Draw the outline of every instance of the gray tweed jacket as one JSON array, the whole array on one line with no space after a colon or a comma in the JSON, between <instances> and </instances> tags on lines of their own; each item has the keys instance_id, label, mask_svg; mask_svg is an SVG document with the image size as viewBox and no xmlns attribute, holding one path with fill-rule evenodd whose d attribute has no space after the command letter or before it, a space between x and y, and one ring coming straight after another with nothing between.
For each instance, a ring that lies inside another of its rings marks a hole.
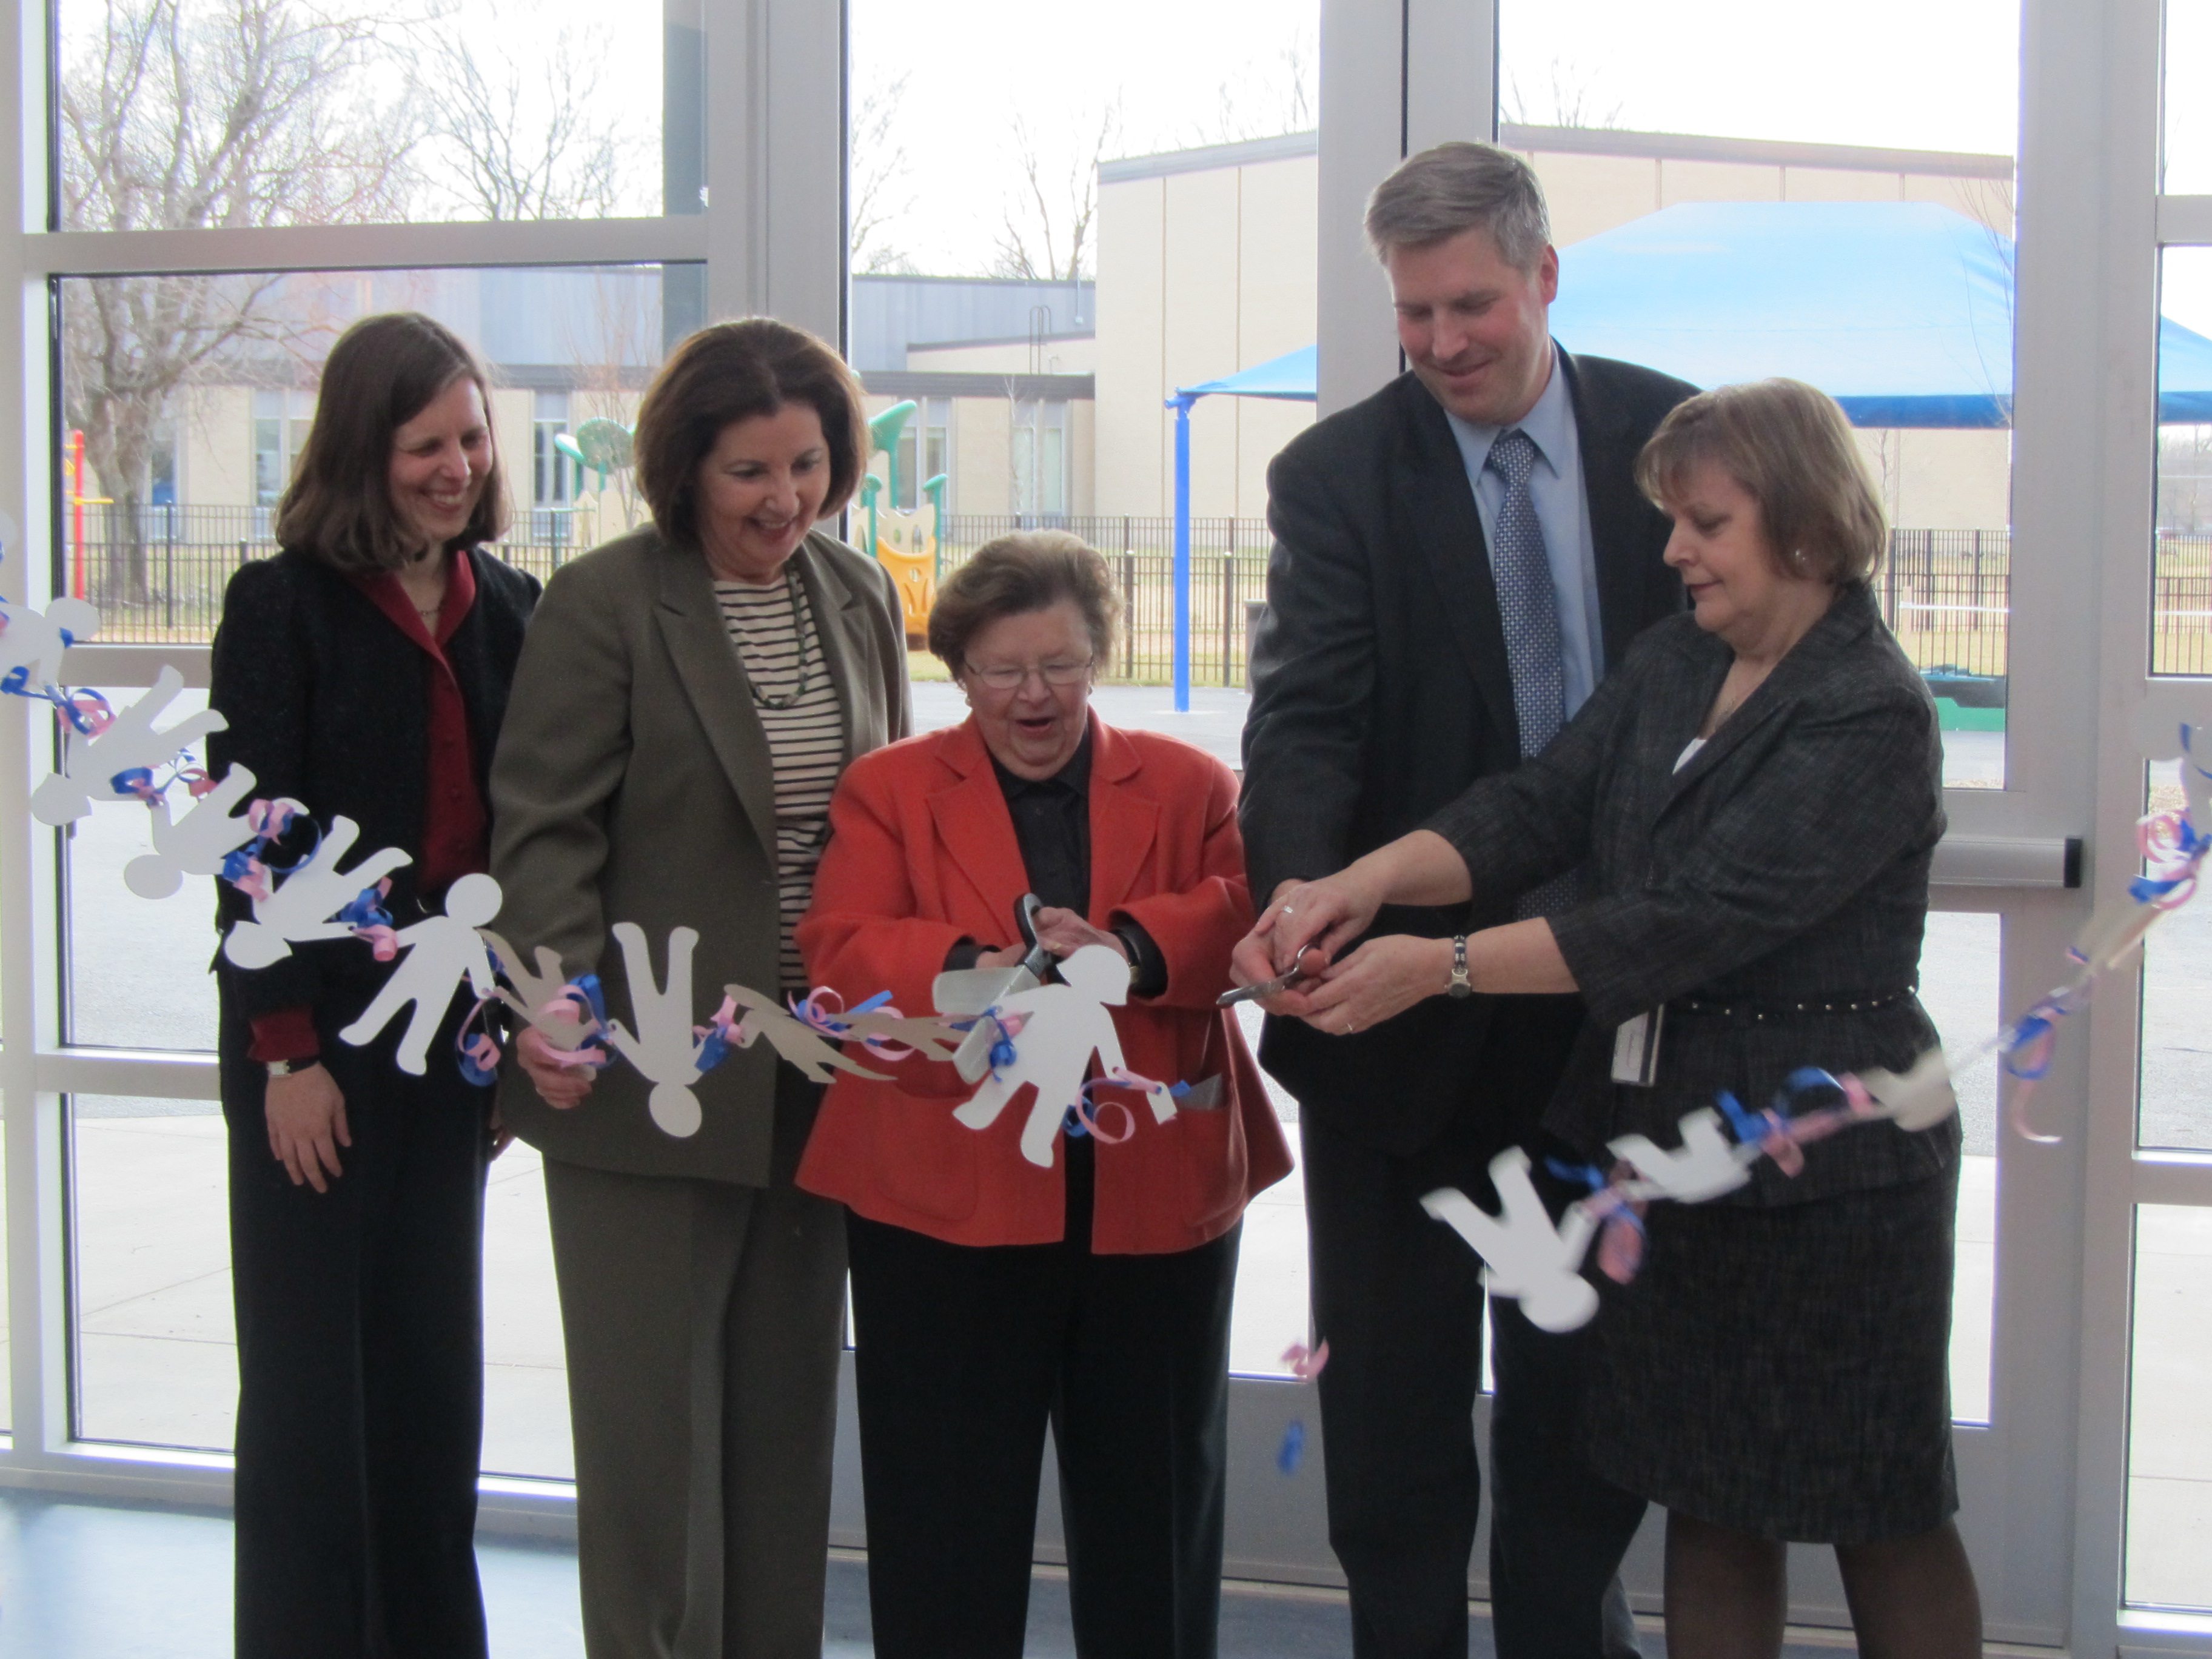
<instances>
[{"instance_id":1,"label":"gray tweed jacket","mask_svg":"<svg viewBox=\"0 0 2212 1659\"><path fill-rule=\"evenodd\" d=\"M1729 647L1683 615L1653 627L1545 753L1515 771L1480 781L1428 821L1466 857L1479 902L1518 892L1583 863L1593 896L1551 924L1590 1012L1546 1123L1595 1158L1611 1138L1635 1131L1677 1145L1676 1119L1726 1089L1758 1110L1796 1067L1902 1069L1936 1039L1915 989L1931 856L1943 830L1940 738L1933 701L1861 584L1853 584L1698 754L1677 772L1674 763L1701 726L1733 659ZM1956 1118L1916 1135L1885 1124L1854 1129L1809 1148L1806 1171L1794 1181L1765 1161L1738 1201L1776 1205L1908 1181L1942 1170L1958 1153ZM1613 1082L1613 1033L1621 1022L1665 1006L1655 1086Z\"/></svg>"}]
</instances>

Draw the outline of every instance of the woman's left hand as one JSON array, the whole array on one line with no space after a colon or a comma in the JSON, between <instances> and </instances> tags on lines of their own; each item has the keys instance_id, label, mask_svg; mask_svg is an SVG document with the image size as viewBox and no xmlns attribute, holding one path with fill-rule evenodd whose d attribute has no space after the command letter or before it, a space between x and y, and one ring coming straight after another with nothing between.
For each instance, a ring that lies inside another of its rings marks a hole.
<instances>
[{"instance_id":1,"label":"woman's left hand","mask_svg":"<svg viewBox=\"0 0 2212 1659\"><path fill-rule=\"evenodd\" d=\"M1286 1012L1293 1013L1317 1030L1334 1036L1368 1029L1446 989L1450 981L1452 941L1403 935L1389 935L1369 939L1340 962L1329 966L1311 986L1284 992L1279 999Z\"/></svg>"},{"instance_id":2,"label":"woman's left hand","mask_svg":"<svg viewBox=\"0 0 2212 1659\"><path fill-rule=\"evenodd\" d=\"M1037 939L1055 957L1063 958L1088 945L1102 945L1110 949L1125 960L1128 953L1119 937L1092 925L1075 910L1044 906L1036 912L1034 919Z\"/></svg>"}]
</instances>

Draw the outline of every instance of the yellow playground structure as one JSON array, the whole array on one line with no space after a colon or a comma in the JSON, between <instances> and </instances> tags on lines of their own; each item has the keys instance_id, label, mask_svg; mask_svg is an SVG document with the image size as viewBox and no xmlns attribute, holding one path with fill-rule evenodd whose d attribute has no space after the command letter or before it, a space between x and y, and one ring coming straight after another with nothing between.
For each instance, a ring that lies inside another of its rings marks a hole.
<instances>
[{"instance_id":1,"label":"yellow playground structure","mask_svg":"<svg viewBox=\"0 0 2212 1659\"><path fill-rule=\"evenodd\" d=\"M874 450L889 456L888 481L871 472L861 483L861 502L867 517L869 543L877 559L890 572L900 597L905 631L909 646L923 642L941 567L939 534L942 527L946 475L939 473L921 486L932 505L928 528L917 513L899 508L901 475L899 441L902 429L918 405L905 399L870 420ZM887 481L889 501L880 501Z\"/></svg>"}]
</instances>

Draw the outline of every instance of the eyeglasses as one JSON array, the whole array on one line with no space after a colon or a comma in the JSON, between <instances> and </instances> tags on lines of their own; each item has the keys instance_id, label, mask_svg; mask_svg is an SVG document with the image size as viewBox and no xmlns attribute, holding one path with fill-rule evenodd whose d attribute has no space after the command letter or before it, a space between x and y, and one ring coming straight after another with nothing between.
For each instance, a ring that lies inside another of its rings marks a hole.
<instances>
[{"instance_id":1,"label":"eyeglasses","mask_svg":"<svg viewBox=\"0 0 2212 1659\"><path fill-rule=\"evenodd\" d=\"M1032 673L1040 676L1048 686L1065 688L1084 683L1092 672L1095 658L1077 661L1047 661L1031 665L981 667L970 663L966 664L967 673L988 688L997 691L1013 691L1025 684Z\"/></svg>"}]
</instances>

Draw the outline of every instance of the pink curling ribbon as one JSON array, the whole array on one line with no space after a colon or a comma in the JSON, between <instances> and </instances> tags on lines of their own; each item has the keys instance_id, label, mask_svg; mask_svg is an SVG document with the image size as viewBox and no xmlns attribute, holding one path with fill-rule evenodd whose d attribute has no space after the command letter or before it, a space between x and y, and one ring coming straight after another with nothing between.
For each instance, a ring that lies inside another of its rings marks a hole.
<instances>
[{"instance_id":1,"label":"pink curling ribbon","mask_svg":"<svg viewBox=\"0 0 2212 1659\"><path fill-rule=\"evenodd\" d=\"M489 1087L495 1082L503 1051L488 1030L480 1028L488 1007L497 1000L495 996L480 999L457 1034L456 1042L459 1067L465 1080L477 1087Z\"/></svg>"},{"instance_id":2,"label":"pink curling ribbon","mask_svg":"<svg viewBox=\"0 0 2212 1659\"><path fill-rule=\"evenodd\" d=\"M877 1012L892 1020L904 1018L889 1001L890 992L883 991L847 1011L842 995L829 987L817 987L802 998L793 995L787 1000L793 1016L823 1036L839 1041L858 1041L869 1053L888 1062L905 1060L916 1052L912 1047L900 1044L879 1034L854 1038L850 1018Z\"/></svg>"},{"instance_id":3,"label":"pink curling ribbon","mask_svg":"<svg viewBox=\"0 0 2212 1659\"><path fill-rule=\"evenodd\" d=\"M1302 1344L1293 1343L1281 1354L1280 1362L1289 1367L1292 1376L1301 1381L1310 1380L1318 1376L1326 1366L1329 1355L1328 1345L1325 1338L1310 1351Z\"/></svg>"},{"instance_id":4,"label":"pink curling ribbon","mask_svg":"<svg viewBox=\"0 0 2212 1659\"><path fill-rule=\"evenodd\" d=\"M370 944L375 959L380 962L391 962L398 956L397 931L389 924L379 923L351 929L352 936Z\"/></svg>"},{"instance_id":5,"label":"pink curling ribbon","mask_svg":"<svg viewBox=\"0 0 2212 1659\"><path fill-rule=\"evenodd\" d=\"M1084 1129L1103 1145L1120 1145L1134 1137L1137 1121L1133 1114L1123 1102L1111 1100L1094 1103L1091 1093L1094 1088L1108 1086L1136 1087L1123 1073L1085 1080L1072 1109ZM1122 1112L1121 1133L1108 1134L1103 1124L1103 1114L1109 1109Z\"/></svg>"},{"instance_id":6,"label":"pink curling ribbon","mask_svg":"<svg viewBox=\"0 0 2212 1659\"><path fill-rule=\"evenodd\" d=\"M597 1034L602 1028L596 1014L592 993L574 981L562 987L538 1012L538 1018L581 1025L586 1036ZM605 1048L586 1042L573 1049L563 1049L552 1044L554 1060L563 1066L601 1068L611 1062Z\"/></svg>"}]
</instances>

